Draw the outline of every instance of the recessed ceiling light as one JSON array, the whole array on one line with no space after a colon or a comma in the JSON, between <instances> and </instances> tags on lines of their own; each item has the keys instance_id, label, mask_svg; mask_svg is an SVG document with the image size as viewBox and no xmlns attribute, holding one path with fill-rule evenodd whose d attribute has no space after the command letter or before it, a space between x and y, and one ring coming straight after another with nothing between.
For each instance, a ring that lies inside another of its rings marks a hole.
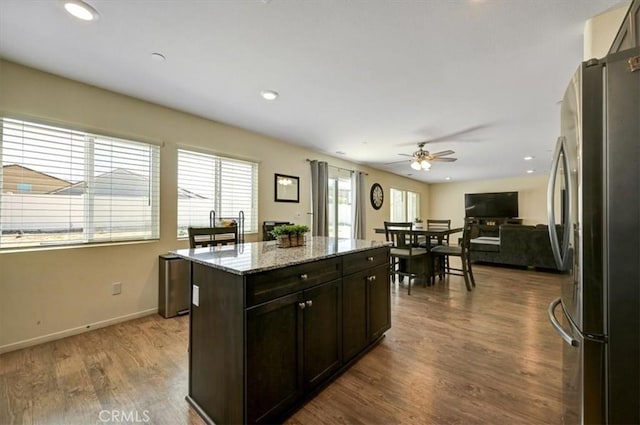
<instances>
[{"instance_id":1,"label":"recessed ceiling light","mask_svg":"<svg viewBox=\"0 0 640 425\"><path fill-rule=\"evenodd\" d=\"M446 178L445 176L445 180L449 181L450 179L451 181L451 177L447 176Z\"/></svg>"},{"instance_id":2,"label":"recessed ceiling light","mask_svg":"<svg viewBox=\"0 0 640 425\"><path fill-rule=\"evenodd\" d=\"M96 20L100 17L98 13L93 7L81 0L64 0L64 6L65 10L72 15L77 18L86 21L91 21Z\"/></svg>"},{"instance_id":3,"label":"recessed ceiling light","mask_svg":"<svg viewBox=\"0 0 640 425\"><path fill-rule=\"evenodd\" d=\"M535 158L534 156L526 156L523 158L525 161L529 161Z\"/></svg>"},{"instance_id":4,"label":"recessed ceiling light","mask_svg":"<svg viewBox=\"0 0 640 425\"><path fill-rule=\"evenodd\" d=\"M266 91L261 91L261 96L266 100L272 101L278 98L280 96L279 95L276 91L270 90L264 90Z\"/></svg>"},{"instance_id":5,"label":"recessed ceiling light","mask_svg":"<svg viewBox=\"0 0 640 425\"><path fill-rule=\"evenodd\" d=\"M166 58L163 54L156 52L155 52L151 54L153 60L158 61L156 62L161 62L166 60Z\"/></svg>"},{"instance_id":6,"label":"recessed ceiling light","mask_svg":"<svg viewBox=\"0 0 640 425\"><path fill-rule=\"evenodd\" d=\"M526 171L528 174L531 174L535 172L535 170L531 169L530 169Z\"/></svg>"}]
</instances>

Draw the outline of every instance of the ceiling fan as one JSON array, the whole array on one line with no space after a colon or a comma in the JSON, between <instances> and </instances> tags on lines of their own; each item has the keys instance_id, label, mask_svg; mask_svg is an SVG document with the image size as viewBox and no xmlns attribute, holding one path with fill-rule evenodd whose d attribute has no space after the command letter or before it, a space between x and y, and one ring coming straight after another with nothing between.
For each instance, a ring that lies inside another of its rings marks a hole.
<instances>
[{"instance_id":1,"label":"ceiling fan","mask_svg":"<svg viewBox=\"0 0 640 425\"><path fill-rule=\"evenodd\" d=\"M457 158L449 157L447 156L455 153L454 151L448 150L432 153L424 149L425 144L429 143L444 142L475 131L488 127L490 124L483 124L474 126L452 133L418 143L418 147L419 149L412 154L399 154L399 155L411 157L411 167L416 170L430 170L432 161L449 162L453 162L457 160ZM404 160L387 163L385 164L393 164L405 161Z\"/></svg>"},{"instance_id":2,"label":"ceiling fan","mask_svg":"<svg viewBox=\"0 0 640 425\"><path fill-rule=\"evenodd\" d=\"M435 161L446 162L454 162L458 158L448 157L447 156L456 153L451 150L446 150L434 153L431 153L423 148L427 142L423 142L418 144L419 149L412 154L399 154L399 155L411 157L411 167L416 170L429 170L431 167L431 162ZM403 160L401 161L396 161L386 164L392 164L407 161Z\"/></svg>"}]
</instances>

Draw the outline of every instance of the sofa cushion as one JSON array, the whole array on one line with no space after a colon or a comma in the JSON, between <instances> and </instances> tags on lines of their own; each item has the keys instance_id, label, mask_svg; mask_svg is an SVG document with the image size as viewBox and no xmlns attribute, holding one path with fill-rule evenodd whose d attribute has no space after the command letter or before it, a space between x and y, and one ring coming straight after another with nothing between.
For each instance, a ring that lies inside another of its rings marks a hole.
<instances>
[{"instance_id":1,"label":"sofa cushion","mask_svg":"<svg viewBox=\"0 0 640 425\"><path fill-rule=\"evenodd\" d=\"M490 237L484 236L482 237L478 237L470 240L471 245L470 249L473 251L490 252L500 252L500 237Z\"/></svg>"}]
</instances>

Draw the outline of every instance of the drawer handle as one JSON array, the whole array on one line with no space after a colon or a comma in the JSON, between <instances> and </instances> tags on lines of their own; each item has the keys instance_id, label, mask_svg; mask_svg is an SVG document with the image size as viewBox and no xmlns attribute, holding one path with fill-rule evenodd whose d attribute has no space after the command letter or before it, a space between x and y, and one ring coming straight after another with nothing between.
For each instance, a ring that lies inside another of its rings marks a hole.
<instances>
[{"instance_id":1,"label":"drawer handle","mask_svg":"<svg viewBox=\"0 0 640 425\"><path fill-rule=\"evenodd\" d=\"M367 256L367 261L372 262L374 261L374 257L373 256L369 256L368 258Z\"/></svg>"},{"instance_id":2,"label":"drawer handle","mask_svg":"<svg viewBox=\"0 0 640 425\"><path fill-rule=\"evenodd\" d=\"M307 300L306 302L306 306L308 307L312 307L313 303L313 301L311 300Z\"/></svg>"},{"instance_id":3,"label":"drawer handle","mask_svg":"<svg viewBox=\"0 0 640 425\"><path fill-rule=\"evenodd\" d=\"M301 274L300 277L300 279L305 280L309 277L308 276L307 274Z\"/></svg>"},{"instance_id":4,"label":"drawer handle","mask_svg":"<svg viewBox=\"0 0 640 425\"><path fill-rule=\"evenodd\" d=\"M367 281L372 282L376 280L376 276L374 274L373 276L369 276L367 277Z\"/></svg>"},{"instance_id":5,"label":"drawer handle","mask_svg":"<svg viewBox=\"0 0 640 425\"><path fill-rule=\"evenodd\" d=\"M305 309L306 306L304 302L302 302L298 304L299 308L301 309Z\"/></svg>"}]
</instances>

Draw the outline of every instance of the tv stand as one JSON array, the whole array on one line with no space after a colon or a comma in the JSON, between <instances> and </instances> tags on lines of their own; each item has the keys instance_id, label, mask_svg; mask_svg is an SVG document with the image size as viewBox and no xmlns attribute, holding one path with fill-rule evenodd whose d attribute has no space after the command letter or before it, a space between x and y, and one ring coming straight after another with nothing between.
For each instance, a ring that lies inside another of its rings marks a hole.
<instances>
[{"instance_id":1,"label":"tv stand","mask_svg":"<svg viewBox=\"0 0 640 425\"><path fill-rule=\"evenodd\" d=\"M491 226L498 226L502 224L522 224L522 219L517 218L503 217L469 217L468 220L470 220L472 224L475 224Z\"/></svg>"},{"instance_id":2,"label":"tv stand","mask_svg":"<svg viewBox=\"0 0 640 425\"><path fill-rule=\"evenodd\" d=\"M491 236L495 237L499 236L499 227L503 224L522 224L522 219L518 218L502 217L470 217L466 218L473 224L471 236L473 238L481 236Z\"/></svg>"}]
</instances>

